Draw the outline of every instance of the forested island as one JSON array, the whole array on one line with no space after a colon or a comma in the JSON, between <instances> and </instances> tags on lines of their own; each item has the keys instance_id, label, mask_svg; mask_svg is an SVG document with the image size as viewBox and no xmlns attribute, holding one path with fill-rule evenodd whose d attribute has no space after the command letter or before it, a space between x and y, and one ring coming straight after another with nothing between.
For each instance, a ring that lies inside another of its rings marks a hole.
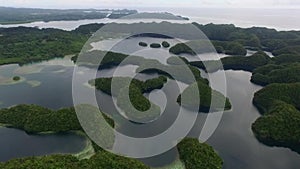
<instances>
[{"instance_id":1,"label":"forested island","mask_svg":"<svg viewBox=\"0 0 300 169\"><path fill-rule=\"evenodd\" d=\"M200 112L209 112L211 109L211 112L217 111L230 110L231 108L231 104L228 98L225 98L225 96L219 92L215 90L214 90L207 84L202 81L197 81L184 90L182 94L177 98L177 102L181 104L183 107L190 108L195 109L193 108L199 109ZM198 90L200 98L198 99L194 97L199 97L194 92ZM214 98L213 102L215 103L212 106L212 98ZM182 100L182 98L183 97L186 99ZM198 108L194 106L199 106L199 108Z\"/></svg>"},{"instance_id":2,"label":"forested island","mask_svg":"<svg viewBox=\"0 0 300 169\"><path fill-rule=\"evenodd\" d=\"M253 101L254 105L259 109L263 116L256 120L256 122L251 126L254 132L259 140L268 145L275 146L281 146L288 147L297 152L300 153L300 110L299 112L300 106L300 83L291 83L287 84L271 84L255 94Z\"/></svg>"},{"instance_id":3,"label":"forested island","mask_svg":"<svg viewBox=\"0 0 300 169\"><path fill-rule=\"evenodd\" d=\"M99 9L64 9L66 10L60 9L47 9L25 8L16 8L4 7L0 7L0 24L13 24L26 23L38 21L42 21L46 22L53 21L65 21L72 20L95 19L99 19L108 18L115 19L129 15L134 14L138 13L137 12L136 10L129 10L125 9L121 10Z\"/></svg>"},{"instance_id":4,"label":"forested island","mask_svg":"<svg viewBox=\"0 0 300 169\"><path fill-rule=\"evenodd\" d=\"M138 122L142 122L147 123L145 122L153 121L159 117L161 113L161 109L156 105L150 102L143 94L148 93L156 89L161 89L167 81L167 77L161 76L160 77L143 81L138 80L124 77L104 78L99 78L88 82L92 85L96 87L96 89L100 90L105 93L117 97L117 104L121 110L123 110L126 115L132 120ZM131 107L127 101L130 101L134 107ZM129 92L129 100L127 100L128 93ZM114 85L112 85L112 80L113 82Z\"/></svg>"},{"instance_id":5,"label":"forested island","mask_svg":"<svg viewBox=\"0 0 300 169\"><path fill-rule=\"evenodd\" d=\"M220 66L219 61L213 61L215 60L209 61L198 61L190 62L191 65L195 66L204 70L208 72L215 72L219 70L241 70L253 72L252 71L257 68L265 65L268 64L271 59L268 55L261 51L260 51L248 57L240 56L233 56L225 57L220 59L222 66Z\"/></svg>"},{"instance_id":6,"label":"forested island","mask_svg":"<svg viewBox=\"0 0 300 169\"><path fill-rule=\"evenodd\" d=\"M0 109L0 124L3 126L16 128L21 129L29 133L36 134L46 132L57 133L61 133L71 131L77 131L82 130L81 126L77 118L74 107L69 108L65 108L58 110L53 110L39 106L35 105L18 105L10 108ZM103 114L109 124L114 125L113 121L107 116L108 115Z\"/></svg>"}]
</instances>

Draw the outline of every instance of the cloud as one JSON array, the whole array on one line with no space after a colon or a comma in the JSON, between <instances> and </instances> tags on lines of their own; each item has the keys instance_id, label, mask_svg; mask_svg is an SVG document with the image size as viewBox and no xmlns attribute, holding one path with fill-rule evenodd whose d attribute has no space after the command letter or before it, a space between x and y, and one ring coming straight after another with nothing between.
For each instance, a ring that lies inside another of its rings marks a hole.
<instances>
[{"instance_id":1,"label":"cloud","mask_svg":"<svg viewBox=\"0 0 300 169\"><path fill-rule=\"evenodd\" d=\"M184 0L186 1L180 0L168 0L170 1L162 0L153 0L149 1L143 0L62 0L58 1L52 0L0 0L0 4L4 6L25 7L32 7L55 8L93 8L110 7L133 7L131 8L138 7L205 7L209 6L230 7L254 7L258 8L267 7L272 7L295 6L300 6L300 0Z\"/></svg>"}]
</instances>

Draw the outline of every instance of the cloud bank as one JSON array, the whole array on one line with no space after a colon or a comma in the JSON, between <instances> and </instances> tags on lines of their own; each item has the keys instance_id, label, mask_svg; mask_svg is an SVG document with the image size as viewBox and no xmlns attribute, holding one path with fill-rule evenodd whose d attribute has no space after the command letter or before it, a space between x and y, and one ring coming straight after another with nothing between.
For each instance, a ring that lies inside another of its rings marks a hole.
<instances>
[{"instance_id":1,"label":"cloud bank","mask_svg":"<svg viewBox=\"0 0 300 169\"><path fill-rule=\"evenodd\" d=\"M300 7L300 0L167 0L169 1L163 0L153 0L149 1L141 0L63 0L59 1L51 0L0 0L0 6L23 7L30 7L53 8L98 8L111 7L109 8L118 7L132 7L130 8L139 7L200 7L198 8L205 7L233 7L254 8L277 7Z\"/></svg>"}]
</instances>

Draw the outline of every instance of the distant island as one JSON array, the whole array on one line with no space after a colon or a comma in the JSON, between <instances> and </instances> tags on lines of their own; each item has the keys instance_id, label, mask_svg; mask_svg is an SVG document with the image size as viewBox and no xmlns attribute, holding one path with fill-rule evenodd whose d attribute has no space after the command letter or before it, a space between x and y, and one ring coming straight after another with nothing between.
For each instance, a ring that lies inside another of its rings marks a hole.
<instances>
[{"instance_id":1,"label":"distant island","mask_svg":"<svg viewBox=\"0 0 300 169\"><path fill-rule=\"evenodd\" d=\"M47 22L54 21L70 21L92 19L102 19L106 18L111 19L118 19L124 17L127 19L150 19L173 20L189 20L189 18L181 16L166 12L160 13L140 13L136 10L122 9L50 9L28 8L20 8L4 7L0 7L0 24L4 25L11 24L18 24L29 23L39 21Z\"/></svg>"},{"instance_id":2,"label":"distant island","mask_svg":"<svg viewBox=\"0 0 300 169\"><path fill-rule=\"evenodd\" d=\"M42 21L46 22L53 21L66 21L71 20L94 19L101 19L106 18L115 19L129 15L139 13L135 10L121 9L122 10L99 9L64 9L66 10L58 9L48 9L26 8L18 8L4 7L0 7L0 24L16 24L33 22L38 21Z\"/></svg>"}]
</instances>

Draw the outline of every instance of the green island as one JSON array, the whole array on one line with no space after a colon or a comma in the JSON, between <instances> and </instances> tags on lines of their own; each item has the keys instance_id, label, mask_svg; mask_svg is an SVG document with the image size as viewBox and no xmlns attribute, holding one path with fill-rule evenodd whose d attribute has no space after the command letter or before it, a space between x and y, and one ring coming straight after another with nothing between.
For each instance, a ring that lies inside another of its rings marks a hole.
<instances>
[{"instance_id":1,"label":"green island","mask_svg":"<svg viewBox=\"0 0 300 169\"><path fill-rule=\"evenodd\" d=\"M186 54L194 55L199 54L212 52L215 50L209 46L210 44L210 42L198 40L193 40L195 41L191 41L184 43L179 43L169 49L170 53L177 54L175 55ZM243 45L238 42L217 41L212 41L212 45L213 45L215 49L218 53L222 53L230 55L239 55L244 56L248 53L247 52Z\"/></svg>"},{"instance_id":2,"label":"green island","mask_svg":"<svg viewBox=\"0 0 300 169\"><path fill-rule=\"evenodd\" d=\"M231 105L229 99L219 92L214 90L207 84L202 81L197 81L184 90L182 94L177 98L177 102L183 106L183 107L195 109L199 109L200 112L208 112L211 110L212 112L217 111L229 110L231 109ZM199 97L198 99L197 90L199 93ZM212 105L212 98L214 98L213 103ZM183 100L181 99L184 98Z\"/></svg>"},{"instance_id":3,"label":"green island","mask_svg":"<svg viewBox=\"0 0 300 169\"><path fill-rule=\"evenodd\" d=\"M39 157L30 157L15 159L5 162L0 162L0 168L5 169L15 168L17 165L19 169L29 169L27 168L35 169L46 168L69 169L79 169L83 168L92 169L96 168L103 169L113 168L116 169L150 169L150 167L135 159L132 159L120 156L107 152L93 143L92 148L94 153L88 158L79 159L76 155L69 154L61 155L50 155ZM41 133L50 134L49 131L54 132L80 131L82 130L78 121L74 108L66 108L56 111L45 108L35 105L19 105L14 107L0 110L1 119L1 123L3 123L7 126L22 129L32 134L37 134ZM210 166L214 168L222 168L223 162L214 150L208 145L199 143L198 139L186 138L179 143L177 147L179 151L179 159L183 161L186 169L191 169L194 167L201 169ZM106 121L113 127L115 125L113 120L103 113Z\"/></svg>"},{"instance_id":4,"label":"green island","mask_svg":"<svg viewBox=\"0 0 300 169\"><path fill-rule=\"evenodd\" d=\"M108 51L94 50L93 51L85 52L80 55L79 59L77 54L71 59L78 65L92 67L97 67L100 69L106 69L118 66L121 64L124 65L136 65L138 66L146 63L151 64L158 62L157 60L152 59L148 59L138 56L130 56L125 54ZM97 63L101 61L101 63L97 64Z\"/></svg>"},{"instance_id":5,"label":"green island","mask_svg":"<svg viewBox=\"0 0 300 169\"><path fill-rule=\"evenodd\" d=\"M13 79L14 81L18 81L22 78L18 76L14 76Z\"/></svg>"},{"instance_id":6,"label":"green island","mask_svg":"<svg viewBox=\"0 0 300 169\"><path fill-rule=\"evenodd\" d=\"M283 54L272 58L268 65L263 66L258 68L253 71L253 76L252 74L251 82L264 86L273 83L291 83L300 82L300 69L299 65L300 59L300 54L296 55L287 54Z\"/></svg>"},{"instance_id":7,"label":"green island","mask_svg":"<svg viewBox=\"0 0 300 169\"><path fill-rule=\"evenodd\" d=\"M148 46L148 44L144 42L139 42L139 46L146 47Z\"/></svg>"},{"instance_id":8,"label":"green island","mask_svg":"<svg viewBox=\"0 0 300 169\"><path fill-rule=\"evenodd\" d=\"M230 55L237 55L244 56L248 53L247 52L245 48L242 43L236 42L232 42L216 41L212 41L212 43L214 46L217 52L220 53Z\"/></svg>"},{"instance_id":9,"label":"green island","mask_svg":"<svg viewBox=\"0 0 300 169\"><path fill-rule=\"evenodd\" d=\"M149 47L154 48L161 48L161 44L157 43L153 43L149 45L151 46Z\"/></svg>"},{"instance_id":10,"label":"green island","mask_svg":"<svg viewBox=\"0 0 300 169\"><path fill-rule=\"evenodd\" d=\"M178 56L172 56L167 59L167 63L170 65L180 65L189 64L189 62L186 58Z\"/></svg>"},{"instance_id":11,"label":"green island","mask_svg":"<svg viewBox=\"0 0 300 169\"><path fill-rule=\"evenodd\" d=\"M235 70L239 70L252 71L256 68L267 64L269 62L270 58L268 55L263 52L258 52L248 57L226 57L221 59L221 61L225 70L231 69Z\"/></svg>"},{"instance_id":12,"label":"green island","mask_svg":"<svg viewBox=\"0 0 300 169\"><path fill-rule=\"evenodd\" d=\"M167 81L167 77L161 76L160 77L144 81L144 82L136 79L132 79L128 77L101 78L96 79L89 82L92 85L98 90L100 90L105 93L113 96L117 97L117 104L119 108L123 110L126 116L130 118L130 120L138 122L144 123L155 120L160 116L161 112L160 108L156 105L150 102L143 94L148 93L156 89L161 89ZM132 108L127 101L128 93L129 91L129 98L131 102L133 106Z\"/></svg>"},{"instance_id":13,"label":"green island","mask_svg":"<svg viewBox=\"0 0 300 169\"><path fill-rule=\"evenodd\" d=\"M208 72L214 72L220 70L241 70L253 72L252 71L257 68L265 65L269 63L271 59L268 55L261 51L260 51L258 52L257 52L251 56L247 57L243 56L233 56L222 58L218 61L210 60L212 61L198 61L190 62L190 65L195 66L204 70ZM220 62L221 60L222 65L221 67Z\"/></svg>"},{"instance_id":14,"label":"green island","mask_svg":"<svg viewBox=\"0 0 300 169\"><path fill-rule=\"evenodd\" d=\"M258 139L262 142L268 145L273 146L278 146L287 147L299 153L300 153L300 110L299 112L300 106L300 83L291 83L289 84L272 84L257 92L254 97L253 102L254 104L259 110L263 115L263 116L257 119L255 123L252 124L252 129Z\"/></svg>"},{"instance_id":15,"label":"green island","mask_svg":"<svg viewBox=\"0 0 300 169\"><path fill-rule=\"evenodd\" d=\"M298 62L290 64L274 65L276 64L269 64L265 66L260 67L254 70L251 78L251 82L264 86L269 84L276 83L293 83L300 82L300 63Z\"/></svg>"},{"instance_id":16,"label":"green island","mask_svg":"<svg viewBox=\"0 0 300 169\"><path fill-rule=\"evenodd\" d=\"M180 142L177 146L181 161L185 164L185 168L188 169L221 169L223 165L223 162L221 158L214 152L213 148L206 144L199 144L199 140L191 138L187 138ZM206 161L205 161L201 159L206 159Z\"/></svg>"},{"instance_id":17,"label":"green island","mask_svg":"<svg viewBox=\"0 0 300 169\"><path fill-rule=\"evenodd\" d=\"M2 109L0 111L0 125L7 127L11 127L21 129L28 133L32 133L36 134L46 132L57 133L61 133L65 132L72 131L82 130L81 126L77 119L76 113L74 108L65 108L58 110L51 110L40 106L34 105L19 105L14 107ZM113 125L113 122L104 114L103 114L109 124Z\"/></svg>"},{"instance_id":18,"label":"green island","mask_svg":"<svg viewBox=\"0 0 300 169\"><path fill-rule=\"evenodd\" d=\"M0 65L9 64L13 63L22 65L24 64L42 61L51 59L59 57L63 57L70 54L74 54L79 53L86 40L88 39L89 35L74 31L70 32L56 29L45 29L31 28L20 27L16 28L8 28L6 29L0 28L0 34L3 34L0 37L0 54L1 58L0 61Z\"/></svg>"},{"instance_id":19,"label":"green island","mask_svg":"<svg viewBox=\"0 0 300 169\"><path fill-rule=\"evenodd\" d=\"M201 73L199 69L193 66L183 64L184 63L181 59L176 58L172 58L175 59L171 62L181 62L182 64L166 65L163 64L157 61L153 61L143 62L135 72L148 74L157 73L168 77L171 79L175 79L179 81L183 82L187 84L191 84L197 80L203 81L204 83L208 83L207 79L201 77ZM185 74L185 76L181 75Z\"/></svg>"},{"instance_id":20,"label":"green island","mask_svg":"<svg viewBox=\"0 0 300 169\"><path fill-rule=\"evenodd\" d=\"M167 41L163 41L162 44L163 47L165 48L169 48L170 46L170 45Z\"/></svg>"},{"instance_id":21,"label":"green island","mask_svg":"<svg viewBox=\"0 0 300 169\"><path fill-rule=\"evenodd\" d=\"M73 20L94 19L111 18L113 19L118 18L132 14L136 14L138 12L135 10L113 10L105 9L101 10L91 9L68 9L64 10L52 9L47 9L25 8L18 8L4 7L0 7L0 24L17 24L28 23L38 21L43 21L47 22L52 21L66 21ZM111 12L111 15L107 16L107 12Z\"/></svg>"}]
</instances>

